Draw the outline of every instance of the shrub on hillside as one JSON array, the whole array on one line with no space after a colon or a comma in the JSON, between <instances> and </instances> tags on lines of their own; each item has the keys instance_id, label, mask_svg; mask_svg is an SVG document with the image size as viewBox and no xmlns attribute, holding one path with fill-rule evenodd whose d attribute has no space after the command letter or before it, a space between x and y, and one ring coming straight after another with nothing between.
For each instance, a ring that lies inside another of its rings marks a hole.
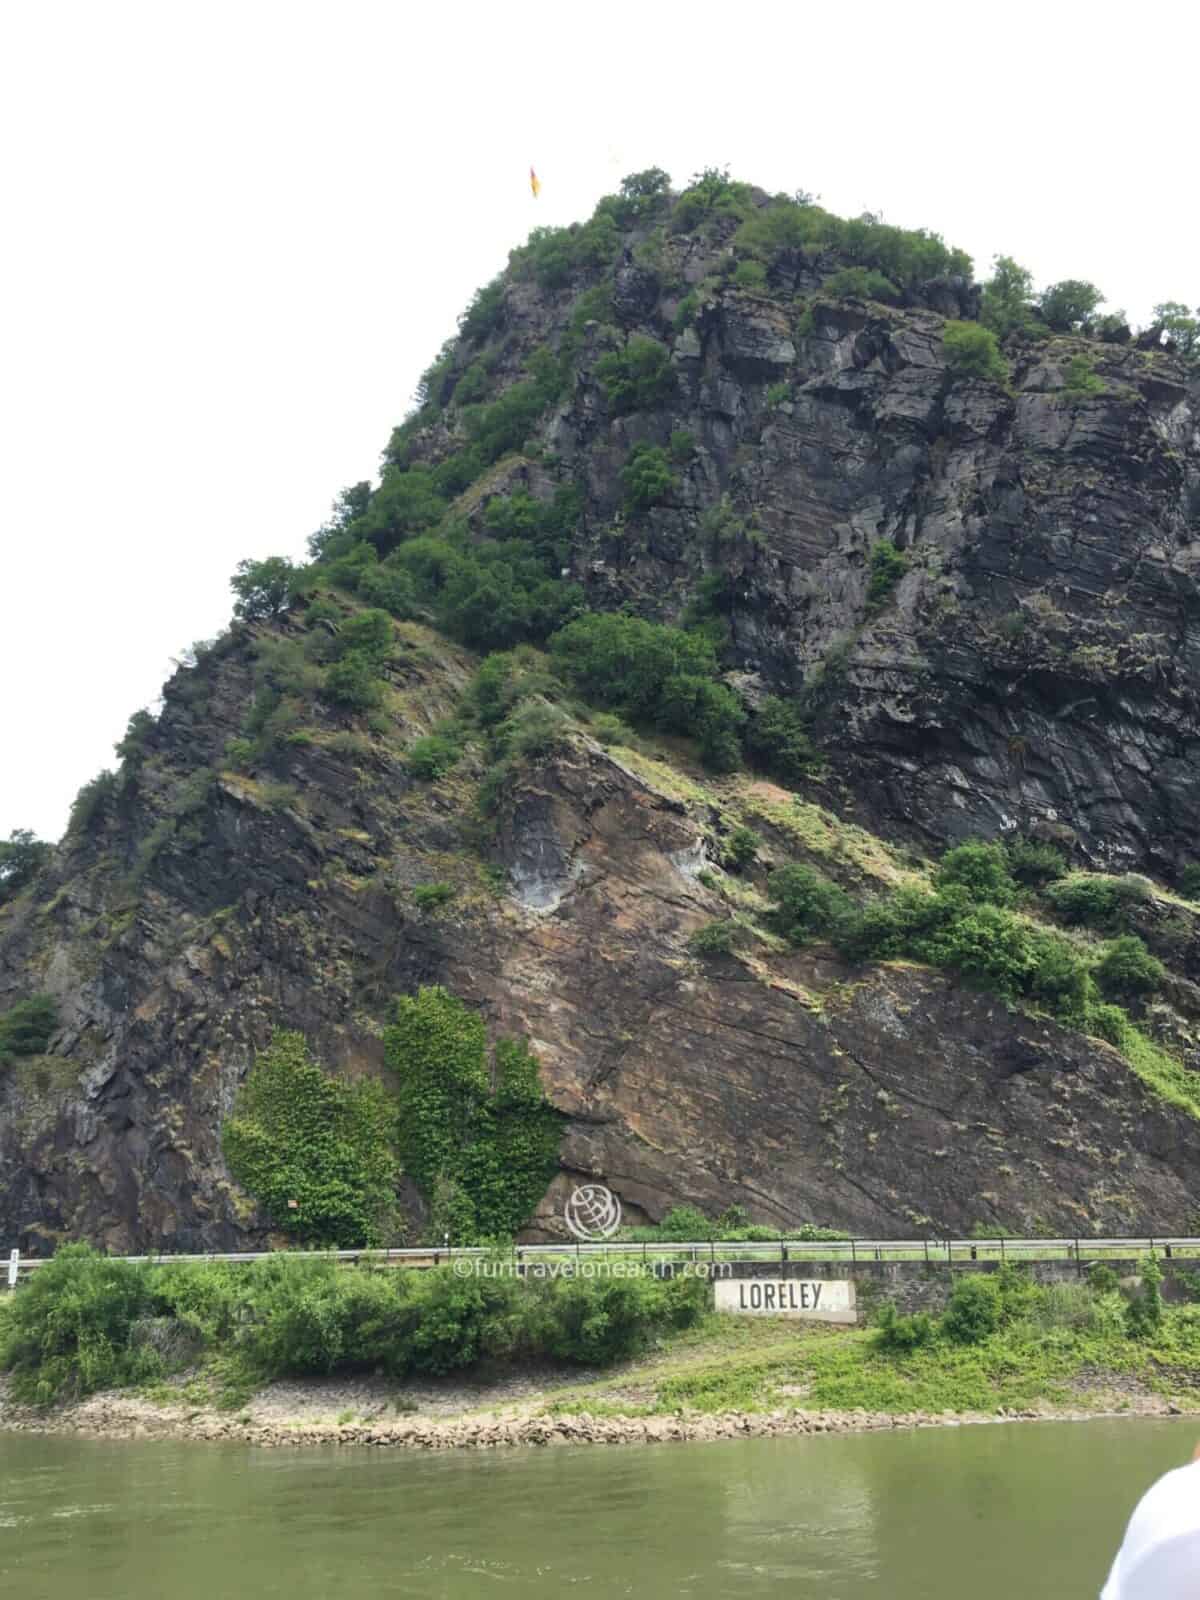
<instances>
[{"instance_id":1,"label":"shrub on hillside","mask_svg":"<svg viewBox=\"0 0 1200 1600\"><path fill-rule=\"evenodd\" d=\"M943 352L948 370L954 375L1001 383L1007 382L1008 366L1000 352L995 334L978 322L950 321L946 323L943 341Z\"/></svg>"},{"instance_id":2,"label":"shrub on hillside","mask_svg":"<svg viewBox=\"0 0 1200 1600\"><path fill-rule=\"evenodd\" d=\"M898 550L891 540L883 539L872 547L869 560L870 573L866 597L868 611L873 614L883 609L895 588L907 570L911 559L908 553Z\"/></svg>"},{"instance_id":3,"label":"shrub on hillside","mask_svg":"<svg viewBox=\"0 0 1200 1600\"><path fill-rule=\"evenodd\" d=\"M834 298L851 297L893 304L901 299L900 289L886 276L877 270L857 266L844 268L830 275L821 283L821 290L824 295Z\"/></svg>"},{"instance_id":4,"label":"shrub on hillside","mask_svg":"<svg viewBox=\"0 0 1200 1600\"><path fill-rule=\"evenodd\" d=\"M1039 888L1064 876L1068 870L1066 856L1052 844L1022 837L1006 840L1005 849L1010 873L1017 882L1030 888Z\"/></svg>"},{"instance_id":5,"label":"shrub on hillside","mask_svg":"<svg viewBox=\"0 0 1200 1600\"><path fill-rule=\"evenodd\" d=\"M666 452L660 447L642 443L634 446L620 476L625 489L625 500L627 511L635 516L663 502L678 486Z\"/></svg>"},{"instance_id":6,"label":"shrub on hillside","mask_svg":"<svg viewBox=\"0 0 1200 1600\"><path fill-rule=\"evenodd\" d=\"M1157 991L1166 977L1166 969L1163 963L1150 953L1141 939L1132 935L1126 935L1109 942L1094 969L1095 980L1102 992L1110 999L1121 1001L1135 1000Z\"/></svg>"},{"instance_id":7,"label":"shrub on hillside","mask_svg":"<svg viewBox=\"0 0 1200 1600\"><path fill-rule=\"evenodd\" d=\"M656 340L642 335L632 335L623 350L606 354L596 363L596 374L603 387L612 415L618 416L637 411L660 409L669 403L675 388L675 375L667 349Z\"/></svg>"},{"instance_id":8,"label":"shrub on hillside","mask_svg":"<svg viewBox=\"0 0 1200 1600\"><path fill-rule=\"evenodd\" d=\"M688 941L688 949L695 955L727 955L733 952L737 943L739 931L737 923L732 919L724 919L711 921L691 935Z\"/></svg>"},{"instance_id":9,"label":"shrub on hillside","mask_svg":"<svg viewBox=\"0 0 1200 1600\"><path fill-rule=\"evenodd\" d=\"M732 830L725 844L722 862L728 869L739 873L755 861L762 844L761 838L752 829L740 824Z\"/></svg>"},{"instance_id":10,"label":"shrub on hillside","mask_svg":"<svg viewBox=\"0 0 1200 1600\"><path fill-rule=\"evenodd\" d=\"M993 276L983 284L980 319L1001 340L1027 327L1032 320L1032 273L1018 265L1012 257L999 256L995 259Z\"/></svg>"},{"instance_id":11,"label":"shrub on hillside","mask_svg":"<svg viewBox=\"0 0 1200 1600\"><path fill-rule=\"evenodd\" d=\"M1071 874L1044 889L1045 898L1056 917L1066 924L1087 926L1103 932L1119 933L1127 931L1132 910L1150 899L1150 889L1145 880L1131 875L1116 877Z\"/></svg>"},{"instance_id":12,"label":"shrub on hillside","mask_svg":"<svg viewBox=\"0 0 1200 1600\"><path fill-rule=\"evenodd\" d=\"M426 780L435 780L443 776L454 768L462 757L463 749L461 741L457 738L446 734L433 733L415 740L405 754L405 765L414 776Z\"/></svg>"},{"instance_id":13,"label":"shrub on hillside","mask_svg":"<svg viewBox=\"0 0 1200 1600\"><path fill-rule=\"evenodd\" d=\"M1012 904L1016 897L1016 886L1011 875L1009 856L1002 845L982 841L970 841L952 848L945 853L934 872L934 883L939 888L957 885L964 889L972 901L1004 906Z\"/></svg>"},{"instance_id":14,"label":"shrub on hillside","mask_svg":"<svg viewBox=\"0 0 1200 1600\"><path fill-rule=\"evenodd\" d=\"M0 1066L17 1057L43 1054L58 1025L57 1004L50 995L40 994L18 1002L0 1015Z\"/></svg>"},{"instance_id":15,"label":"shrub on hillside","mask_svg":"<svg viewBox=\"0 0 1200 1600\"><path fill-rule=\"evenodd\" d=\"M942 1318L941 1328L952 1339L961 1344L981 1344L995 1331L1000 1323L1000 1299L996 1286L990 1277L978 1274L961 1275L956 1281Z\"/></svg>"},{"instance_id":16,"label":"shrub on hillside","mask_svg":"<svg viewBox=\"0 0 1200 1600\"><path fill-rule=\"evenodd\" d=\"M794 700L772 695L763 700L747 724L745 738L748 750L767 772L790 785L797 785L820 765L820 757L809 736L801 708Z\"/></svg>"},{"instance_id":17,"label":"shrub on hillside","mask_svg":"<svg viewBox=\"0 0 1200 1600\"><path fill-rule=\"evenodd\" d=\"M812 936L833 933L847 922L853 913L852 904L844 891L810 867L793 863L778 869L768 878L768 891L776 906L771 918L782 934L793 944L800 944Z\"/></svg>"},{"instance_id":18,"label":"shrub on hillside","mask_svg":"<svg viewBox=\"0 0 1200 1600\"><path fill-rule=\"evenodd\" d=\"M1036 966L1030 935L1025 926L1008 912L994 905L976 903L947 925L915 940L913 953L930 964L955 969L968 983L1014 1000L1027 990Z\"/></svg>"},{"instance_id":19,"label":"shrub on hillside","mask_svg":"<svg viewBox=\"0 0 1200 1600\"><path fill-rule=\"evenodd\" d=\"M876 1323L875 1342L882 1349L894 1352L904 1352L931 1344L936 1336L936 1325L929 1313L919 1312L907 1316L899 1314L894 1304L888 1301L880 1309Z\"/></svg>"}]
</instances>

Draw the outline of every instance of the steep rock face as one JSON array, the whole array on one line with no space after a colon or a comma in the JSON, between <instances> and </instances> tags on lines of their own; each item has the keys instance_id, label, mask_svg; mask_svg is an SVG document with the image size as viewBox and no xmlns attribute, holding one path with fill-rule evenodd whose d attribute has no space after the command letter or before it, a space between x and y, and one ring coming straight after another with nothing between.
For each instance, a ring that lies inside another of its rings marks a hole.
<instances>
[{"instance_id":1,"label":"steep rock face","mask_svg":"<svg viewBox=\"0 0 1200 1600\"><path fill-rule=\"evenodd\" d=\"M773 271L770 294L751 292L725 279L733 227L666 239L657 270L618 270L612 324L587 324L570 393L535 433L552 466L512 457L462 508L473 516L492 495L574 481L586 494L567 569L600 609L625 604L658 619L681 617L706 573L723 572L734 662L780 692L809 694L820 739L851 794L879 828L933 845L1039 825L1069 827L1087 864L1173 874L1194 852L1200 656L1200 382L1164 351L1066 336L1013 348L1010 387L954 376L941 347L946 317L977 311L978 290L957 280L936 280L909 293L904 308L822 296L821 284L838 262L795 255ZM657 339L670 354L676 390L662 407L613 418L595 372L600 357L634 337ZM574 298L510 285L497 381L518 377L535 346L557 347ZM619 471L636 443L666 444L681 429L693 439L666 502L631 520ZM906 556L909 570L882 607L867 604L871 550L885 538ZM703 532L703 514L726 494L752 536L716 543ZM413 460L442 460L464 437L452 411L415 443ZM693 321L676 327L683 288L700 294ZM1097 388L1070 388L1071 362L1081 358Z\"/></svg>"},{"instance_id":2,"label":"steep rock face","mask_svg":"<svg viewBox=\"0 0 1200 1600\"><path fill-rule=\"evenodd\" d=\"M483 851L509 874L505 891L488 883L470 816L471 771L425 785L404 770L402 748L452 703L469 665L459 652L409 624L388 701L389 732L355 743L329 714L295 748L285 791L225 770L198 785L196 758L219 753L250 692L250 635L242 629L219 657L176 679L133 791L103 831L62 860L37 897L5 913L0 1003L33 983L58 995L64 1020L53 1054L0 1076L0 1211L6 1241L37 1249L83 1234L115 1250L231 1248L262 1243L267 1225L229 1182L220 1153L220 1125L253 1055L277 1024L301 1028L328 1064L349 1075L384 1072L377 1025L389 995L438 981L482 1009L493 1032L527 1034L564 1123L562 1169L535 1218L534 1233L558 1233L564 1189L585 1174L611 1182L633 1220L689 1200L713 1212L735 1203L779 1225L817 1218L868 1231L963 1230L978 1222L1073 1232L1183 1226L1191 1214L1200 1124L1152 1099L1116 1052L903 963L852 972L821 949L696 959L686 937L721 911L721 898L700 879L735 814L753 816L764 832L766 861L807 854L855 885L902 881L912 871L868 834L836 834L834 819L813 809L808 846L786 833L790 795L743 775L707 787L635 752L607 752L580 733L567 751L529 767L508 796ZM411 886L434 879L455 884L456 899L435 913L414 908ZM191 794L188 818L147 858L145 840Z\"/></svg>"},{"instance_id":3,"label":"steep rock face","mask_svg":"<svg viewBox=\"0 0 1200 1600\"><path fill-rule=\"evenodd\" d=\"M768 840L758 880L725 886L754 915L769 862L811 860L859 895L920 874L913 850L1017 830L1057 840L1083 865L1144 869L1170 881L1196 853L1200 574L1200 388L1168 352L1070 337L1013 345L1007 386L955 376L945 363L945 318L977 315L979 288L956 276L907 285L894 306L833 295L823 287L843 261L798 249L779 252L759 288L734 281L733 219L678 233L633 225L602 296L584 305L598 274L574 267L548 287L515 272L500 286L496 325L463 337L442 367L440 403L404 439L407 465L443 464L472 439L472 408L454 394L503 395L548 353L569 361L561 396L453 502L452 519L482 540L493 500L575 489L581 510L561 545L561 568L593 605L677 622L704 600L729 626L728 680L752 710L770 693L802 697L829 766L801 803L749 776L719 780L575 733L568 751L522 769L486 830L475 813L480 755L434 785L413 779L403 752L456 706L474 660L419 625L400 624L385 706L370 726L320 703L280 759L237 772L227 757L256 701L255 630L241 627L165 689L165 709L98 824L72 832L35 888L0 910L0 1009L34 990L56 997L62 1021L49 1054L0 1069L0 1241L41 1248L83 1235L111 1248L202 1249L262 1242L267 1223L228 1180L219 1135L239 1083L275 1025L301 1029L328 1065L349 1075L385 1073L379 1034L390 996L437 981L483 1010L493 1033L527 1033L564 1124L562 1170L539 1209L537 1230L559 1231L562 1191L583 1174L612 1183L634 1219L685 1200L785 1224L810 1219L868 1230L967 1229L978 1222L1082 1232L1191 1226L1199 1124L1150 1095L1117 1052L905 964L848 970L821 948L789 954L767 935L739 956L696 959L688 935L730 908L707 874L731 824L750 821ZM1189 1068L1200 1060L1200 934L1194 912L1159 894L1137 910L1138 928L1175 972L1150 1021ZM615 416L599 363L634 337L656 341L672 375L665 399ZM667 450L675 483L658 505L631 513L621 472L639 443ZM871 597L872 554L886 539L904 565L894 588ZM411 890L437 880L457 891L441 910L419 910Z\"/></svg>"},{"instance_id":4,"label":"steep rock face","mask_svg":"<svg viewBox=\"0 0 1200 1600\"><path fill-rule=\"evenodd\" d=\"M1018 373L1015 397L992 385L949 381L940 352L940 317L821 305L796 361L778 310L731 294L677 361L684 399L679 415L702 443L682 482L678 506L651 511L644 535L606 544L575 569L612 601L687 594L702 563L726 563L735 579L731 624L738 663L793 692L824 666L816 730L851 789L878 824L939 842L1047 822L1069 823L1091 863L1176 870L1196 836L1197 644L1195 568L1200 555L1200 465L1194 407L1180 382L1145 372L1143 351L1104 349L1097 362L1111 393L1064 395L1060 369L1039 362ZM704 551L693 507L728 489L746 505L761 538L732 556ZM907 554L910 567L887 608L872 616L866 602L869 551L883 537ZM615 514L618 489L584 419L567 415L554 438L574 437L593 467L596 516ZM763 381L790 380L788 399L764 405Z\"/></svg>"}]
</instances>

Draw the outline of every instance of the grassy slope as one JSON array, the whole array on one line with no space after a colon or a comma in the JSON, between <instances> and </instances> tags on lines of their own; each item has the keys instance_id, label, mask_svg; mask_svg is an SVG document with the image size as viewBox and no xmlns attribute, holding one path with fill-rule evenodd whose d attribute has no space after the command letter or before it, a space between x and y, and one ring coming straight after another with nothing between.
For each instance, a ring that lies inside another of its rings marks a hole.
<instances>
[{"instance_id":1,"label":"grassy slope","mask_svg":"<svg viewBox=\"0 0 1200 1600\"><path fill-rule=\"evenodd\" d=\"M962 1346L942 1337L930 1346L903 1354L880 1350L871 1330L798 1328L785 1319L715 1316L659 1352L602 1379L556 1392L552 1412L628 1415L785 1409L863 1409L885 1413L990 1411L1046 1404L1098 1410L1127 1409L1141 1393L1169 1395L1185 1409L1200 1409L1200 1397L1192 1391L1200 1355L1200 1324L1189 1307L1168 1310L1160 1336L1145 1344L1126 1336L1115 1295L1090 1329L1055 1325L1045 1316L1002 1329L980 1346Z\"/></svg>"}]
</instances>

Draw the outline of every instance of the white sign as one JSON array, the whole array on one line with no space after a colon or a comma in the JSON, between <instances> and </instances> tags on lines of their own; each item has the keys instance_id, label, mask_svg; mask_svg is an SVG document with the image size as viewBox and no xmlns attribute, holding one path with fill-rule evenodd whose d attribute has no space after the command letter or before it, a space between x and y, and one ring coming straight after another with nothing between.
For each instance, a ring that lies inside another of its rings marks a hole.
<instances>
[{"instance_id":1,"label":"white sign","mask_svg":"<svg viewBox=\"0 0 1200 1600\"><path fill-rule=\"evenodd\" d=\"M719 1279L715 1280L715 1306L718 1311L746 1314L794 1316L829 1322L853 1324L857 1321L855 1285L849 1280L770 1279L766 1278Z\"/></svg>"},{"instance_id":2,"label":"white sign","mask_svg":"<svg viewBox=\"0 0 1200 1600\"><path fill-rule=\"evenodd\" d=\"M19 1250L14 1249L11 1253L8 1265L8 1287L11 1289L16 1287L19 1268L20 1254Z\"/></svg>"}]
</instances>

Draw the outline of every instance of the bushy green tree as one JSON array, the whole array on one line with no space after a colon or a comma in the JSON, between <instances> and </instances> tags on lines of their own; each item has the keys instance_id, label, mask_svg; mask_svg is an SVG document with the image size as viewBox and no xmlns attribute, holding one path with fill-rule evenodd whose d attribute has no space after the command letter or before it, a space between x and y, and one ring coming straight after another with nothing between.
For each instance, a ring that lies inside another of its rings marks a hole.
<instances>
[{"instance_id":1,"label":"bushy green tree","mask_svg":"<svg viewBox=\"0 0 1200 1600\"><path fill-rule=\"evenodd\" d=\"M1042 321L1055 332L1066 333L1086 331L1090 325L1096 311L1105 298L1102 292L1092 283L1082 280L1063 280L1049 286L1041 295L1038 307L1038 313Z\"/></svg>"},{"instance_id":2,"label":"bushy green tree","mask_svg":"<svg viewBox=\"0 0 1200 1600\"><path fill-rule=\"evenodd\" d=\"M670 224L676 232L690 232L702 226L711 219L727 216L746 216L751 206L750 188L747 184L731 179L727 169L707 168L694 176L675 204Z\"/></svg>"},{"instance_id":3,"label":"bushy green tree","mask_svg":"<svg viewBox=\"0 0 1200 1600\"><path fill-rule=\"evenodd\" d=\"M331 664L326 675L325 690L328 700L354 711L365 711L379 704L382 694L382 686L375 667L368 657L358 652L350 652Z\"/></svg>"},{"instance_id":4,"label":"bushy green tree","mask_svg":"<svg viewBox=\"0 0 1200 1600\"><path fill-rule=\"evenodd\" d=\"M1000 1298L995 1284L990 1277L972 1273L957 1278L942 1318L942 1329L952 1339L961 1344L980 1344L995 1332L1000 1323Z\"/></svg>"},{"instance_id":5,"label":"bushy green tree","mask_svg":"<svg viewBox=\"0 0 1200 1600\"><path fill-rule=\"evenodd\" d=\"M575 619L550 640L551 656L558 670L587 699L599 704L623 708L637 720L654 721L660 710L665 683L678 675L716 676L717 662L712 643L702 635L619 613L598 613Z\"/></svg>"},{"instance_id":6,"label":"bushy green tree","mask_svg":"<svg viewBox=\"0 0 1200 1600\"><path fill-rule=\"evenodd\" d=\"M1097 997L1095 983L1084 956L1060 935L1032 930L1029 935L1029 945L1033 963L1030 974L1027 991L1032 1001L1072 1027L1086 1029L1091 1023Z\"/></svg>"},{"instance_id":7,"label":"bushy green tree","mask_svg":"<svg viewBox=\"0 0 1200 1600\"><path fill-rule=\"evenodd\" d=\"M874 614L882 610L910 564L911 558L908 552L899 550L890 539L882 539L872 547L869 560L870 573L866 596L868 612Z\"/></svg>"},{"instance_id":8,"label":"bushy green tree","mask_svg":"<svg viewBox=\"0 0 1200 1600\"><path fill-rule=\"evenodd\" d=\"M364 480L343 489L334 501L328 521L309 538L308 545L309 553L313 560L321 559L341 543L353 542L353 537L346 539L347 530L366 512L372 493L371 483Z\"/></svg>"},{"instance_id":9,"label":"bushy green tree","mask_svg":"<svg viewBox=\"0 0 1200 1600\"><path fill-rule=\"evenodd\" d=\"M52 851L51 844L36 838L32 831L27 829L17 829L12 831L7 841L0 841L0 906L30 884L47 863Z\"/></svg>"},{"instance_id":10,"label":"bushy green tree","mask_svg":"<svg viewBox=\"0 0 1200 1600\"><path fill-rule=\"evenodd\" d=\"M948 370L954 375L1001 383L1007 382L1009 368L1000 352L995 333L977 322L950 321L946 324L943 339L943 352Z\"/></svg>"},{"instance_id":11,"label":"bushy green tree","mask_svg":"<svg viewBox=\"0 0 1200 1600\"><path fill-rule=\"evenodd\" d=\"M913 953L930 964L955 969L971 984L1009 998L1017 998L1027 990L1037 964L1027 928L1008 912L993 904L975 903L950 922L915 940Z\"/></svg>"},{"instance_id":12,"label":"bushy green tree","mask_svg":"<svg viewBox=\"0 0 1200 1600\"><path fill-rule=\"evenodd\" d=\"M732 280L737 287L756 293L766 292L768 280L765 267L759 262L751 258L746 258L739 262L734 271Z\"/></svg>"},{"instance_id":13,"label":"bushy green tree","mask_svg":"<svg viewBox=\"0 0 1200 1600\"><path fill-rule=\"evenodd\" d=\"M1189 362L1200 359L1200 306L1196 307L1194 315L1182 302L1165 302L1154 306L1154 322L1161 325L1166 336L1175 346L1177 352L1184 360Z\"/></svg>"},{"instance_id":14,"label":"bushy green tree","mask_svg":"<svg viewBox=\"0 0 1200 1600\"><path fill-rule=\"evenodd\" d=\"M505 284L499 277L477 290L465 312L459 318L460 333L469 343L479 344L502 324L505 313Z\"/></svg>"},{"instance_id":15,"label":"bushy green tree","mask_svg":"<svg viewBox=\"0 0 1200 1600\"><path fill-rule=\"evenodd\" d=\"M630 337L623 350L606 354L596 363L596 373L604 389L610 409L615 416L641 411L659 409L668 404L674 392L676 380L669 353L660 341L636 333Z\"/></svg>"},{"instance_id":16,"label":"bushy green tree","mask_svg":"<svg viewBox=\"0 0 1200 1600\"><path fill-rule=\"evenodd\" d=\"M982 323L1001 340L1027 327L1032 319L1033 278L1031 273L1007 256L996 256L992 276L983 285L980 314Z\"/></svg>"},{"instance_id":17,"label":"bushy green tree","mask_svg":"<svg viewBox=\"0 0 1200 1600\"><path fill-rule=\"evenodd\" d=\"M67 831L69 836L87 833L94 821L106 814L120 792L120 780L115 772L105 769L94 778L85 783L77 793L70 812Z\"/></svg>"},{"instance_id":18,"label":"bushy green tree","mask_svg":"<svg viewBox=\"0 0 1200 1600\"><path fill-rule=\"evenodd\" d=\"M394 1151L396 1112L392 1097L373 1079L352 1083L328 1075L312 1057L301 1033L277 1030L268 1049L259 1055L236 1096L233 1110L222 1131L222 1145L232 1176L261 1204L275 1226L306 1240L348 1248L384 1243L394 1225L395 1188L401 1172Z\"/></svg>"},{"instance_id":19,"label":"bushy green tree","mask_svg":"<svg viewBox=\"0 0 1200 1600\"><path fill-rule=\"evenodd\" d=\"M244 560L239 563L231 582L235 597L234 614L247 622L270 620L286 612L292 601L300 571L284 557L272 557L260 561Z\"/></svg>"}]
</instances>

